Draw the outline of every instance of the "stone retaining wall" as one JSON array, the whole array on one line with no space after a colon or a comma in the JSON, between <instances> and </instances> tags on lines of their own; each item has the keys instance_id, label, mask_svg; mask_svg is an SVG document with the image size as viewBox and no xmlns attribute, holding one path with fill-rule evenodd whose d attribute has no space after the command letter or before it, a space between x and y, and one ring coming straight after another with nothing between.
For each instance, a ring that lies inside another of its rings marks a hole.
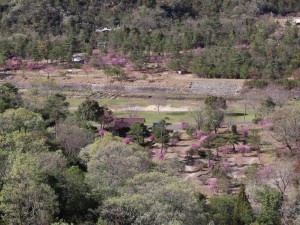
<instances>
[{"instance_id":1,"label":"stone retaining wall","mask_svg":"<svg viewBox=\"0 0 300 225\"><path fill-rule=\"evenodd\" d=\"M185 90L178 88L172 87L168 88L164 87L146 86L120 86L89 84L59 84L60 88L66 91L95 91L112 92L116 92L153 93L175 93L205 95L227 96L231 96L238 95L241 87L238 83L232 82L221 81L215 80L217 81L211 80L213 81L198 81L192 82L190 88ZM21 89L27 89L37 85L45 85L45 89L48 84L41 84L21 83L13 83Z\"/></svg>"},{"instance_id":2,"label":"stone retaining wall","mask_svg":"<svg viewBox=\"0 0 300 225\"><path fill-rule=\"evenodd\" d=\"M241 85L237 83L233 82L221 81L217 81L219 80L213 81L198 81L192 82L190 89L190 93L198 94L202 95L206 95L225 96L229 96L238 95L240 90L241 90Z\"/></svg>"}]
</instances>

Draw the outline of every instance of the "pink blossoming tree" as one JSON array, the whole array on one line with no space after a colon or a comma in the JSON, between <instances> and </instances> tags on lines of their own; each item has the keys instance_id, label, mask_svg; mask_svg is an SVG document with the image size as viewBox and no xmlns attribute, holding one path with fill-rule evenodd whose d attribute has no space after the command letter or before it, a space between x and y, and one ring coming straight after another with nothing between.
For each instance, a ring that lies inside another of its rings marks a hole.
<instances>
[{"instance_id":1,"label":"pink blossoming tree","mask_svg":"<svg viewBox=\"0 0 300 225\"><path fill-rule=\"evenodd\" d=\"M217 178L212 178L208 179L208 183L207 181L209 189L212 190L214 195L216 195L218 192L218 185Z\"/></svg>"}]
</instances>

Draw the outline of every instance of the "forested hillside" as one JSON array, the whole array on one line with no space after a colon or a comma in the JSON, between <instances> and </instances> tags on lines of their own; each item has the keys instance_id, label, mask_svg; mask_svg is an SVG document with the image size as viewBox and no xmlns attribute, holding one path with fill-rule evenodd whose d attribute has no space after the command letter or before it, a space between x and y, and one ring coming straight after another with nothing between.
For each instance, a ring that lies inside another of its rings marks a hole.
<instances>
[{"instance_id":1,"label":"forested hillside","mask_svg":"<svg viewBox=\"0 0 300 225\"><path fill-rule=\"evenodd\" d=\"M163 1L159 0L96 0L92 1L74 0L64 0L60 1L52 0L20 0L16 1L2 0L0 4L0 24L1 30L0 53L1 65L8 57L17 56L37 61L43 59L58 60L69 60L74 52L85 52L92 55L92 49L100 49L103 53L108 52L128 57L139 68L150 61L150 56L167 55L168 69L175 70L186 70L203 77L246 78L256 77L275 78L299 74L300 58L300 47L299 29L287 20L284 24L277 23L277 18L285 16L299 16L300 8L299 0L192 0L188 1L172 0ZM109 28L109 32L95 32L101 28Z\"/></svg>"}]
</instances>

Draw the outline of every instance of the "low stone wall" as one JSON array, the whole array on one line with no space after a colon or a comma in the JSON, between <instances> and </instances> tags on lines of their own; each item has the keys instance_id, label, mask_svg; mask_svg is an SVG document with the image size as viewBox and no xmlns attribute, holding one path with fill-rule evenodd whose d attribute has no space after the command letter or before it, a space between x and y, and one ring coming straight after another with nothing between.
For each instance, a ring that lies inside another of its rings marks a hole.
<instances>
[{"instance_id":1,"label":"low stone wall","mask_svg":"<svg viewBox=\"0 0 300 225\"><path fill-rule=\"evenodd\" d=\"M227 96L231 96L238 95L241 87L238 83L214 80L209 81L198 81L192 82L190 88L185 90L178 88L172 87L168 88L164 87L146 86L118 86L108 85L86 84L57 84L60 88L66 91L88 91L111 92L116 92L147 93L151 93L155 94L160 93L194 94L199 95L206 95ZM46 83L38 83L34 84L28 83L13 83L21 89L27 89L38 85L45 86L45 89L52 87Z\"/></svg>"},{"instance_id":2,"label":"low stone wall","mask_svg":"<svg viewBox=\"0 0 300 225\"><path fill-rule=\"evenodd\" d=\"M215 80L211 80L209 81L198 81L192 82L190 89L190 93L192 93L202 95L206 95L225 96L231 96L238 95L240 90L241 90L241 85L235 82L231 82Z\"/></svg>"},{"instance_id":3,"label":"low stone wall","mask_svg":"<svg viewBox=\"0 0 300 225\"><path fill-rule=\"evenodd\" d=\"M58 84L59 88L60 88L66 91L101 91L122 92L133 92L154 93L159 92L164 93L178 93L183 91L179 88L171 88L159 87L131 86L112 86L106 85L86 84ZM41 83L31 84L33 83L14 83L18 88L22 89L26 89L31 88L34 86L38 86L38 85L50 88L50 85Z\"/></svg>"}]
</instances>

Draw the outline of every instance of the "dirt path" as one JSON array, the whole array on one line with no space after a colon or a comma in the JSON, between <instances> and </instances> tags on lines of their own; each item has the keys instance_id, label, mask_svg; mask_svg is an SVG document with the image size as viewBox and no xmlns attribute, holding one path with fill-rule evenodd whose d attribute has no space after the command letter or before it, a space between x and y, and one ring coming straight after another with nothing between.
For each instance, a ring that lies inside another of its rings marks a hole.
<instances>
[{"instance_id":1,"label":"dirt path","mask_svg":"<svg viewBox=\"0 0 300 225\"><path fill-rule=\"evenodd\" d=\"M178 107L173 107L169 105L164 105L166 106L160 106L159 109L162 112L181 112L190 111L195 109L195 107L188 106ZM135 110L140 111L149 111L153 112L157 111L157 107L154 105L148 105L150 106L143 107L139 106L135 106ZM128 111L128 106L127 108L123 108L118 111Z\"/></svg>"}]
</instances>

